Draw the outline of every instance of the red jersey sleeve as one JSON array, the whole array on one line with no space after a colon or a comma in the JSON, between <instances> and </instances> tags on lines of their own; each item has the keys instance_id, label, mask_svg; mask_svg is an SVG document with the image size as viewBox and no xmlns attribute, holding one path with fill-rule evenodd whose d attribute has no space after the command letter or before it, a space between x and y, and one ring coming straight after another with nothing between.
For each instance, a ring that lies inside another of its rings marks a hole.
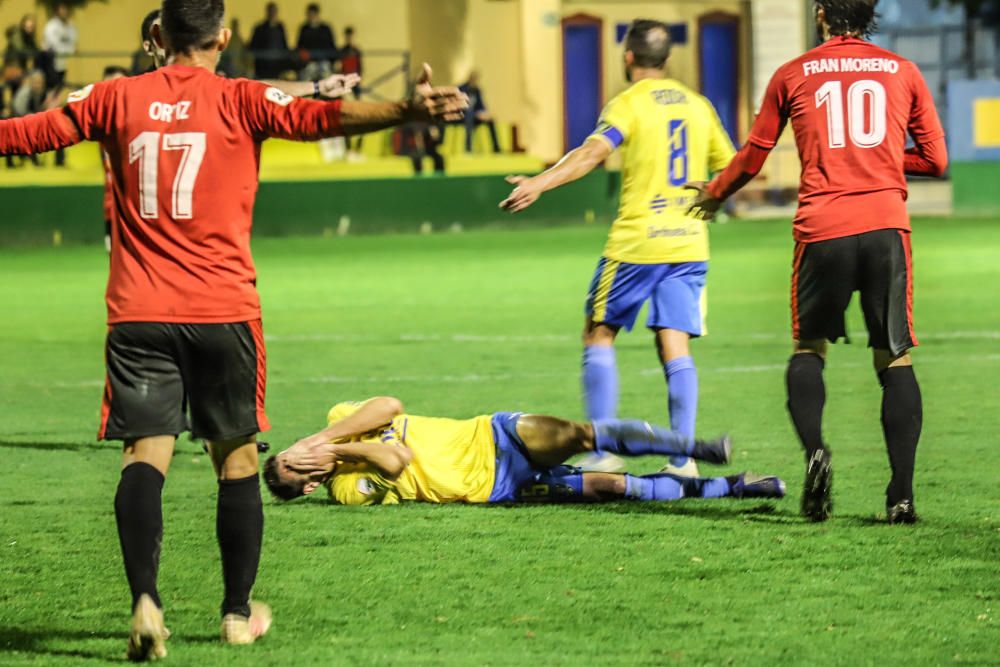
<instances>
[{"instance_id":1,"label":"red jersey sleeve","mask_svg":"<svg viewBox=\"0 0 1000 667\"><path fill-rule=\"evenodd\" d=\"M917 144L928 144L945 136L932 95L917 66L912 63L907 63L909 70L909 80L913 96L908 127L909 134Z\"/></svg>"},{"instance_id":2,"label":"red jersey sleeve","mask_svg":"<svg viewBox=\"0 0 1000 667\"><path fill-rule=\"evenodd\" d=\"M32 155L70 146L79 143L82 139L72 121L68 118L63 109L59 108L26 116L0 121L0 155Z\"/></svg>"},{"instance_id":3,"label":"red jersey sleeve","mask_svg":"<svg viewBox=\"0 0 1000 667\"><path fill-rule=\"evenodd\" d=\"M113 116L115 87L110 81L89 85L69 95L65 109L68 116L72 119L83 138L92 141L100 141L114 133L114 121Z\"/></svg>"},{"instance_id":4,"label":"red jersey sleeve","mask_svg":"<svg viewBox=\"0 0 1000 667\"><path fill-rule=\"evenodd\" d=\"M776 144L789 118L790 112L787 85L784 66L774 74L766 90L760 109L749 134L748 142L767 150L772 149Z\"/></svg>"},{"instance_id":5,"label":"red jersey sleeve","mask_svg":"<svg viewBox=\"0 0 1000 667\"><path fill-rule=\"evenodd\" d=\"M239 98L242 114L250 130L258 139L275 138L302 141L314 141L325 138L344 135L340 119L341 101L324 102L292 97L277 89L254 81L244 80L239 82Z\"/></svg>"}]
</instances>

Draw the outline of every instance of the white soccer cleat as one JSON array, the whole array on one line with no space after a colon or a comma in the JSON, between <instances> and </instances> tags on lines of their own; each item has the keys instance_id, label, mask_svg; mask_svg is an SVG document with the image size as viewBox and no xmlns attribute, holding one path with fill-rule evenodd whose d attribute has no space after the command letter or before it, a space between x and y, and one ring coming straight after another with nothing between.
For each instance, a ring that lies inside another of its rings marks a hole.
<instances>
[{"instance_id":1,"label":"white soccer cleat","mask_svg":"<svg viewBox=\"0 0 1000 667\"><path fill-rule=\"evenodd\" d=\"M226 614L223 618L221 628L221 638L224 643L238 645L251 644L268 632L272 622L272 612L268 605L258 602L250 602L250 618L237 614Z\"/></svg>"},{"instance_id":2,"label":"white soccer cleat","mask_svg":"<svg viewBox=\"0 0 1000 667\"><path fill-rule=\"evenodd\" d=\"M683 466L675 466L670 462L657 472L664 474L668 474L680 477L699 477L699 470L696 461L690 457Z\"/></svg>"},{"instance_id":3,"label":"white soccer cleat","mask_svg":"<svg viewBox=\"0 0 1000 667\"><path fill-rule=\"evenodd\" d=\"M153 661L166 657L167 653L164 642L171 636L169 630L165 627L162 610L158 608L148 594L142 594L136 606L133 615L127 649L127 658L133 662Z\"/></svg>"},{"instance_id":4,"label":"white soccer cleat","mask_svg":"<svg viewBox=\"0 0 1000 667\"><path fill-rule=\"evenodd\" d=\"M615 455L606 453L602 454L593 453L587 455L575 465L585 472L614 473L622 473L626 471L626 463L624 459Z\"/></svg>"}]
</instances>

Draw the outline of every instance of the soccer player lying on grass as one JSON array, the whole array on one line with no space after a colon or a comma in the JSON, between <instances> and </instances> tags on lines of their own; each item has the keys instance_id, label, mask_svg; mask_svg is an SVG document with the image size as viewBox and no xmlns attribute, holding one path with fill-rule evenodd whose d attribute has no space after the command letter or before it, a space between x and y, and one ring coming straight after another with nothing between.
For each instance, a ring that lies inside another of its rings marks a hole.
<instances>
[{"instance_id":1,"label":"soccer player lying on grass","mask_svg":"<svg viewBox=\"0 0 1000 667\"><path fill-rule=\"evenodd\" d=\"M637 420L601 419L589 424L525 413L499 413L460 420L405 415L401 401L390 397L376 397L361 403L340 403L329 410L328 427L265 461L264 478L275 497L288 500L312 493L325 484L334 503L351 505L392 504L411 500L436 503L556 502L630 500L667 501L688 497L783 498L786 486L779 478L743 473L726 477L706 478L681 477L665 473L646 475L583 472L563 463L575 455L605 452L626 456L681 455L716 464L728 464L732 448L728 436L705 442Z\"/></svg>"}]
</instances>

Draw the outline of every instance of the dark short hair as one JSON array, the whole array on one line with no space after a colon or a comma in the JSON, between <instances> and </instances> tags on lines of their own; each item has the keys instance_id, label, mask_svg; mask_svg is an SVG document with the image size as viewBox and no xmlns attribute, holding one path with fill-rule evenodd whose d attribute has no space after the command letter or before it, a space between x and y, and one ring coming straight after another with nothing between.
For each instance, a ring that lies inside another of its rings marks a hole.
<instances>
[{"instance_id":1,"label":"dark short hair","mask_svg":"<svg viewBox=\"0 0 1000 667\"><path fill-rule=\"evenodd\" d=\"M277 460L276 456L270 456L265 462L263 470L263 476L266 484L272 495L281 500L288 501L293 500L304 495L304 484L297 482L292 482L282 478L279 473Z\"/></svg>"},{"instance_id":2,"label":"dark short hair","mask_svg":"<svg viewBox=\"0 0 1000 667\"><path fill-rule=\"evenodd\" d=\"M128 76L129 72L126 68L116 65L109 65L104 68L103 73L103 78L107 78L114 75Z\"/></svg>"},{"instance_id":3,"label":"dark short hair","mask_svg":"<svg viewBox=\"0 0 1000 667\"><path fill-rule=\"evenodd\" d=\"M826 23L832 36L841 36L851 34L857 34L863 37L868 37L876 30L878 15L876 11L877 0L816 0L816 4L824 10Z\"/></svg>"},{"instance_id":4,"label":"dark short hair","mask_svg":"<svg viewBox=\"0 0 1000 667\"><path fill-rule=\"evenodd\" d=\"M172 51L179 53L188 53L192 51L206 50L211 47L223 25L225 10L224 0L164 0L162 8L162 27Z\"/></svg>"},{"instance_id":5,"label":"dark short hair","mask_svg":"<svg viewBox=\"0 0 1000 667\"><path fill-rule=\"evenodd\" d=\"M353 26L349 26L344 29L345 34L349 34L350 35L354 34L355 30Z\"/></svg>"},{"instance_id":6,"label":"dark short hair","mask_svg":"<svg viewBox=\"0 0 1000 667\"><path fill-rule=\"evenodd\" d=\"M160 18L161 13L161 9L155 9L146 15L141 24L141 41L152 41L151 31L153 23Z\"/></svg>"},{"instance_id":7,"label":"dark short hair","mask_svg":"<svg viewBox=\"0 0 1000 667\"><path fill-rule=\"evenodd\" d=\"M669 27L661 21L638 19L632 22L625 36L625 49L633 53L635 66L650 68L662 68L669 57L671 48Z\"/></svg>"},{"instance_id":8,"label":"dark short hair","mask_svg":"<svg viewBox=\"0 0 1000 667\"><path fill-rule=\"evenodd\" d=\"M310 3L307 7L307 12L316 13L320 13L320 5L317 3Z\"/></svg>"}]
</instances>

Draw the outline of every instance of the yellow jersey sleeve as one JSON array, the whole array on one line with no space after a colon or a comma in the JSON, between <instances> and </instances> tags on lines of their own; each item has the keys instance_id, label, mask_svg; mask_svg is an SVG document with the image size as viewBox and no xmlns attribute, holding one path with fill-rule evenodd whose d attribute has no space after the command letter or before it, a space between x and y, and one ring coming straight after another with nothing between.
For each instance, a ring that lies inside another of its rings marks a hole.
<instances>
[{"instance_id":1,"label":"yellow jersey sleeve","mask_svg":"<svg viewBox=\"0 0 1000 667\"><path fill-rule=\"evenodd\" d=\"M328 426L344 419L357 412L365 402L355 401L346 401L335 405L327 412L327 420Z\"/></svg>"},{"instance_id":2,"label":"yellow jersey sleeve","mask_svg":"<svg viewBox=\"0 0 1000 667\"><path fill-rule=\"evenodd\" d=\"M328 482L330 500L337 504L348 505L376 505L399 504L400 498L393 485L377 472L364 465L350 464L341 464Z\"/></svg>"},{"instance_id":3,"label":"yellow jersey sleeve","mask_svg":"<svg viewBox=\"0 0 1000 667\"><path fill-rule=\"evenodd\" d=\"M613 151L622 144L627 142L633 131L635 124L635 112L626 95L622 94L612 99L603 109L596 130L587 138L601 140L608 144Z\"/></svg>"},{"instance_id":4,"label":"yellow jersey sleeve","mask_svg":"<svg viewBox=\"0 0 1000 667\"><path fill-rule=\"evenodd\" d=\"M710 171L715 174L724 170L732 160L736 153L735 149L729 136L722 123L714 106L706 98L705 103L707 113L710 117L708 162Z\"/></svg>"}]
</instances>

